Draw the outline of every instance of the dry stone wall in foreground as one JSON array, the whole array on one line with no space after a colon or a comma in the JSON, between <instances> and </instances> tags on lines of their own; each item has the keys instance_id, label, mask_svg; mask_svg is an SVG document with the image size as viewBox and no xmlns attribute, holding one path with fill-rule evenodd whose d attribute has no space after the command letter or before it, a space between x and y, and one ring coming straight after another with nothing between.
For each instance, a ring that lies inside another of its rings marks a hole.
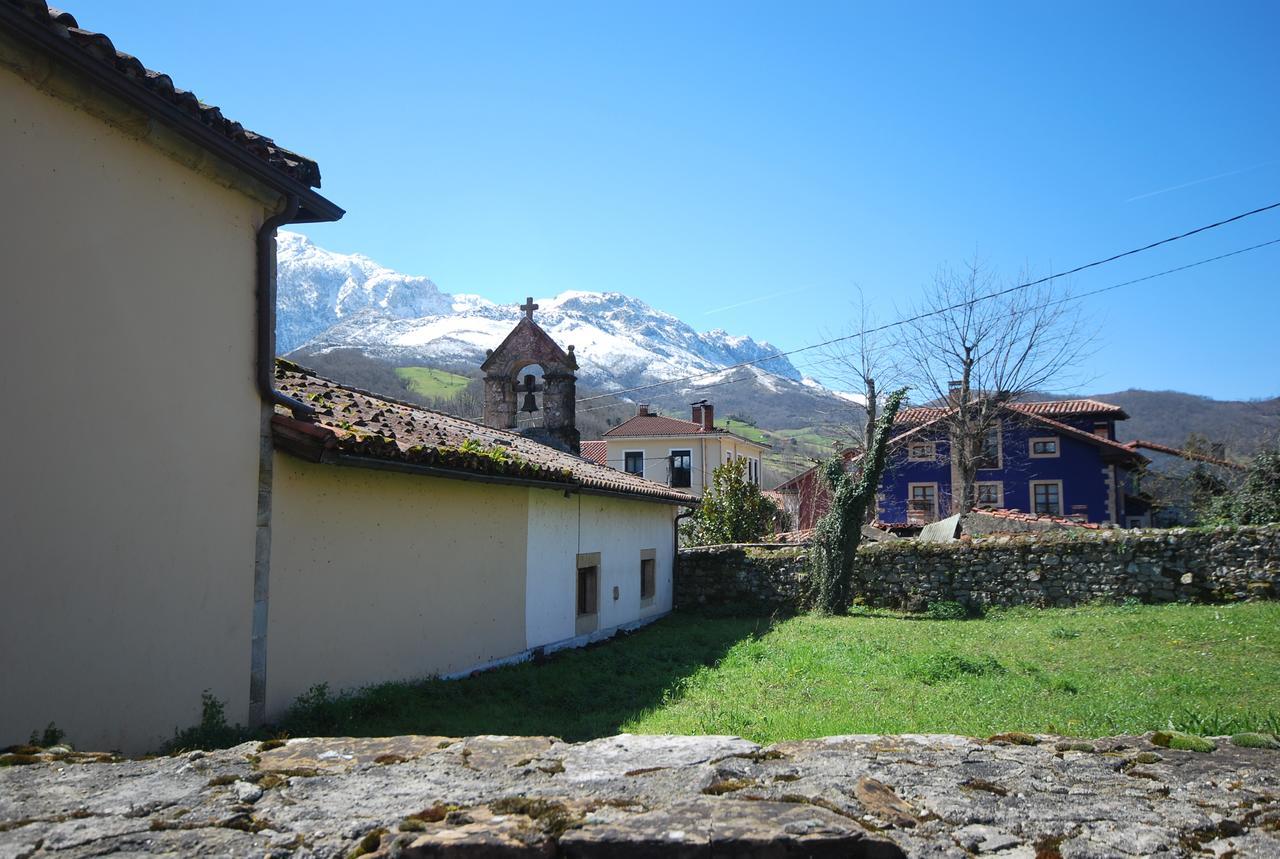
<instances>
[{"instance_id":1,"label":"dry stone wall in foreground","mask_svg":"<svg viewBox=\"0 0 1280 859\"><path fill-rule=\"evenodd\" d=\"M618 736L574 744L547 737L430 737L295 739L271 749L252 743L222 751L117 763L53 750L0 770L0 855L30 857L144 856L510 857L870 857L990 855L1012 859L1124 856L1280 857L1280 751L1236 745L1224 738L1208 753L1170 750L1139 736L1086 741L1012 734L982 740L950 735L852 736L783 743L765 748L735 737Z\"/></svg>"},{"instance_id":2,"label":"dry stone wall in foreground","mask_svg":"<svg viewBox=\"0 0 1280 859\"><path fill-rule=\"evenodd\" d=\"M1134 599L1151 603L1182 601L1207 602L1280 597L1280 525L1212 529L1130 530L1071 532L933 543L904 540L865 545L858 549L855 594L870 605L918 610L935 601L955 601L974 606L1067 606L1098 600ZM786 610L796 607L807 572L807 550L803 547L763 547L736 545L681 549L675 584L676 607L690 609L732 608Z\"/></svg>"}]
</instances>

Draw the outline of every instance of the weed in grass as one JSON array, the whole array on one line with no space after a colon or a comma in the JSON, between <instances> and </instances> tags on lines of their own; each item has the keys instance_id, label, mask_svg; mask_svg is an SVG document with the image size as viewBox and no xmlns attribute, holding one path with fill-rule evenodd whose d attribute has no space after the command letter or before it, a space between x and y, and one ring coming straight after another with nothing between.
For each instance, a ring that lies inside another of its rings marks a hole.
<instances>
[{"instance_id":1,"label":"weed in grass","mask_svg":"<svg viewBox=\"0 0 1280 859\"><path fill-rule=\"evenodd\" d=\"M1006 670L997 660L988 656L973 658L948 651L941 651L926 654L908 663L907 676L931 685L962 678L968 676L978 676L996 673L1002 673Z\"/></svg>"},{"instance_id":2,"label":"weed in grass","mask_svg":"<svg viewBox=\"0 0 1280 859\"><path fill-rule=\"evenodd\" d=\"M1078 638L1082 635L1079 631L1060 626L1057 626L1050 630L1050 636L1056 639L1063 640L1073 640Z\"/></svg>"},{"instance_id":3,"label":"weed in grass","mask_svg":"<svg viewBox=\"0 0 1280 859\"><path fill-rule=\"evenodd\" d=\"M928 618L935 620L962 620L970 616L970 610L962 603L955 601L936 601L928 603L925 613Z\"/></svg>"}]
</instances>

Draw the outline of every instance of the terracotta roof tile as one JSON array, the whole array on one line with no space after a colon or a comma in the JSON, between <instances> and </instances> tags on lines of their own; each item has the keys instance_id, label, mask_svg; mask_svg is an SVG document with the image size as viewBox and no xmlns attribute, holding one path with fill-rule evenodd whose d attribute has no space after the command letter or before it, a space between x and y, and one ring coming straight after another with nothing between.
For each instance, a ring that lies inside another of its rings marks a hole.
<instances>
[{"instance_id":1,"label":"terracotta roof tile","mask_svg":"<svg viewBox=\"0 0 1280 859\"><path fill-rule=\"evenodd\" d=\"M606 437L660 436L694 434L708 434L701 424L660 415L636 415L604 433ZM723 433L727 431L717 428L711 432Z\"/></svg>"},{"instance_id":2,"label":"terracotta roof tile","mask_svg":"<svg viewBox=\"0 0 1280 859\"><path fill-rule=\"evenodd\" d=\"M607 464L607 441L583 441L580 446L582 457L603 466Z\"/></svg>"},{"instance_id":3,"label":"terracotta roof tile","mask_svg":"<svg viewBox=\"0 0 1280 859\"><path fill-rule=\"evenodd\" d=\"M316 423L298 421L281 408L273 418L274 433L284 450L315 460L332 459L338 455L376 461L423 466L462 477L468 474L496 476L521 482L561 484L570 490L596 491L693 506L699 501L688 494L556 449L509 431L499 430L339 384L282 359L277 359L275 379L278 390L315 408ZM490 452L505 451L496 460Z\"/></svg>"},{"instance_id":4,"label":"terracotta roof tile","mask_svg":"<svg viewBox=\"0 0 1280 859\"><path fill-rule=\"evenodd\" d=\"M1007 407L1030 414L1057 417L1096 416L1118 419L1128 419L1127 413L1119 406L1091 399L1074 399L1053 401L1009 403ZM909 425L931 422L942 418L950 411L950 407L924 406L900 410L895 419L895 423Z\"/></svg>"},{"instance_id":5,"label":"terracotta roof tile","mask_svg":"<svg viewBox=\"0 0 1280 859\"><path fill-rule=\"evenodd\" d=\"M0 9L11 9L24 16L83 53L113 70L122 78L179 109L184 114L258 157L280 172L308 187L320 187L320 172L317 163L277 145L271 139L246 129L239 123L224 117L218 107L203 103L191 92L178 88L168 75L148 69L136 58L118 50L106 35L81 28L73 15L48 6L38 0L0 0ZM230 45L226 50L235 51Z\"/></svg>"}]
</instances>

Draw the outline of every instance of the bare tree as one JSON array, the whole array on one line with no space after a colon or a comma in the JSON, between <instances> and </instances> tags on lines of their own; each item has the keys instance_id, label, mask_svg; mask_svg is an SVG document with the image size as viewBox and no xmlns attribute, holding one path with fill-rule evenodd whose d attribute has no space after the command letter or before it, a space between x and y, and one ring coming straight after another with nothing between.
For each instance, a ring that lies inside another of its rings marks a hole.
<instances>
[{"instance_id":1,"label":"bare tree","mask_svg":"<svg viewBox=\"0 0 1280 859\"><path fill-rule=\"evenodd\" d=\"M856 286L857 298L853 305L853 316L838 342L829 344L821 350L824 375L837 381L843 388L862 397L864 402L862 420L848 421L847 431L853 446L860 454L868 451L880 409L883 392L898 386L902 379L894 340L884 332L876 332L878 321L861 288Z\"/></svg>"},{"instance_id":2,"label":"bare tree","mask_svg":"<svg viewBox=\"0 0 1280 859\"><path fill-rule=\"evenodd\" d=\"M951 511L967 512L974 507L976 473L991 454L987 443L999 424L1005 405L1067 381L1063 378L1093 350L1094 340L1068 291L1051 280L1037 287L1010 290L983 262L973 259L958 268L941 267L919 303L905 314L911 320L898 329L897 351L906 375L921 401L949 407L940 423L949 431L953 473Z\"/></svg>"}]
</instances>

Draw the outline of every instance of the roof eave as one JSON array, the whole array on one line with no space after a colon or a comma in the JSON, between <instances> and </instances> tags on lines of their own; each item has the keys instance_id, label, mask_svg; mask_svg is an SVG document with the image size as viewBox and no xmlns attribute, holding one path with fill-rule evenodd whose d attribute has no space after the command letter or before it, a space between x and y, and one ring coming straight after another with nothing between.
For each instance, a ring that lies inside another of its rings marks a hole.
<instances>
[{"instance_id":1,"label":"roof eave","mask_svg":"<svg viewBox=\"0 0 1280 859\"><path fill-rule=\"evenodd\" d=\"M304 183L282 172L145 88L133 84L130 80L30 18L14 7L0 2L0 22L13 32L42 48L110 94L153 116L193 143L211 152L271 188L298 197L301 205L293 223L332 222L342 218L346 211Z\"/></svg>"}]
</instances>

